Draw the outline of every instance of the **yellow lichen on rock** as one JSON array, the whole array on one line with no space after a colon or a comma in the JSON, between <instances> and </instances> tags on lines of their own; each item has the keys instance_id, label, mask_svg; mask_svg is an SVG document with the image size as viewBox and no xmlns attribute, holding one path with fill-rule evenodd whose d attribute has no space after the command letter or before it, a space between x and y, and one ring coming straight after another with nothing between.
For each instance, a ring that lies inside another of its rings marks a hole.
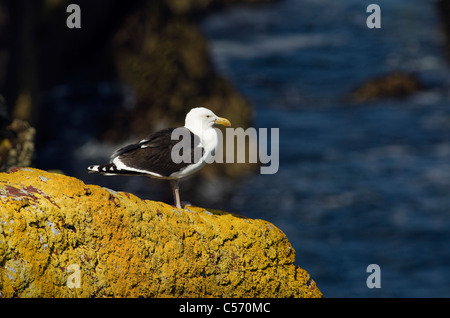
<instances>
[{"instance_id":1,"label":"yellow lichen on rock","mask_svg":"<svg viewBox=\"0 0 450 318\"><path fill-rule=\"evenodd\" d=\"M164 203L142 200L129 193L117 192L93 185L87 185L77 179L32 168L21 168L9 173L0 173L0 296L5 297L282 297L321 297L322 295L306 271L294 265L295 253L285 234L266 221L251 219L225 212L194 207L178 209Z\"/></svg>"}]
</instances>

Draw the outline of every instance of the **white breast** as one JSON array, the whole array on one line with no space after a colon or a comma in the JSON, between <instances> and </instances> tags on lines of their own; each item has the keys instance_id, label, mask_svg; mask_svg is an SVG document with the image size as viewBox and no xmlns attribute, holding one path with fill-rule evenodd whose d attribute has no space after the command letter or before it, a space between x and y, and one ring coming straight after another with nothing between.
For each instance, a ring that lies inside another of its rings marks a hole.
<instances>
[{"instance_id":1,"label":"white breast","mask_svg":"<svg viewBox=\"0 0 450 318\"><path fill-rule=\"evenodd\" d=\"M201 169L211 158L215 154L218 143L218 137L215 129L211 127L203 131L201 135L199 133L200 139L200 146L204 148L204 153L201 159L197 162L189 165L185 168L177 172L171 174L170 177L175 179L189 175L194 173Z\"/></svg>"}]
</instances>

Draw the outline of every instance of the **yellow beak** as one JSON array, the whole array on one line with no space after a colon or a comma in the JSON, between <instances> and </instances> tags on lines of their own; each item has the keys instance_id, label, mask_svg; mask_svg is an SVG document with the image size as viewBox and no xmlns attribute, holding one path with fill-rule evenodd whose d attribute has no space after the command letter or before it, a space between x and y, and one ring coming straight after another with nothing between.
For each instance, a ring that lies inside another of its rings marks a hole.
<instances>
[{"instance_id":1,"label":"yellow beak","mask_svg":"<svg viewBox=\"0 0 450 318\"><path fill-rule=\"evenodd\" d=\"M218 124L226 126L231 126L231 124L229 120L225 118L218 117L215 121L215 124Z\"/></svg>"}]
</instances>

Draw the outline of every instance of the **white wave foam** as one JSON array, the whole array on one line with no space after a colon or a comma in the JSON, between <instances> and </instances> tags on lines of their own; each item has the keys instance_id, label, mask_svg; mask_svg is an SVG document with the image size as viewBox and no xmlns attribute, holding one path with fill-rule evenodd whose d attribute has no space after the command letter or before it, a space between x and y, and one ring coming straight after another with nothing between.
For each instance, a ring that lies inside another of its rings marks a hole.
<instances>
[{"instance_id":1,"label":"white wave foam","mask_svg":"<svg viewBox=\"0 0 450 318\"><path fill-rule=\"evenodd\" d=\"M295 51L300 49L304 49L334 45L338 42L339 39L330 37L323 34L289 34L282 36L265 36L249 42L242 42L226 40L221 40L213 41L211 47L213 55L220 58L229 58L233 57L248 58L262 57L277 54L281 55L287 52Z\"/></svg>"}]
</instances>

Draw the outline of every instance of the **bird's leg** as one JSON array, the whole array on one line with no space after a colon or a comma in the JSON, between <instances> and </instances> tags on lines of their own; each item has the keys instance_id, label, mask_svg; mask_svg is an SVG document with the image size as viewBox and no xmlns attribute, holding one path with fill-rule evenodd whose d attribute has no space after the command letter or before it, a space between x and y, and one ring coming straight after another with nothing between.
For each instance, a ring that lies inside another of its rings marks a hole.
<instances>
[{"instance_id":1,"label":"bird's leg","mask_svg":"<svg viewBox=\"0 0 450 318\"><path fill-rule=\"evenodd\" d=\"M174 198L174 203L177 208L181 209L181 203L179 193L179 180L175 179L174 180L170 180L170 183L171 185Z\"/></svg>"}]
</instances>

